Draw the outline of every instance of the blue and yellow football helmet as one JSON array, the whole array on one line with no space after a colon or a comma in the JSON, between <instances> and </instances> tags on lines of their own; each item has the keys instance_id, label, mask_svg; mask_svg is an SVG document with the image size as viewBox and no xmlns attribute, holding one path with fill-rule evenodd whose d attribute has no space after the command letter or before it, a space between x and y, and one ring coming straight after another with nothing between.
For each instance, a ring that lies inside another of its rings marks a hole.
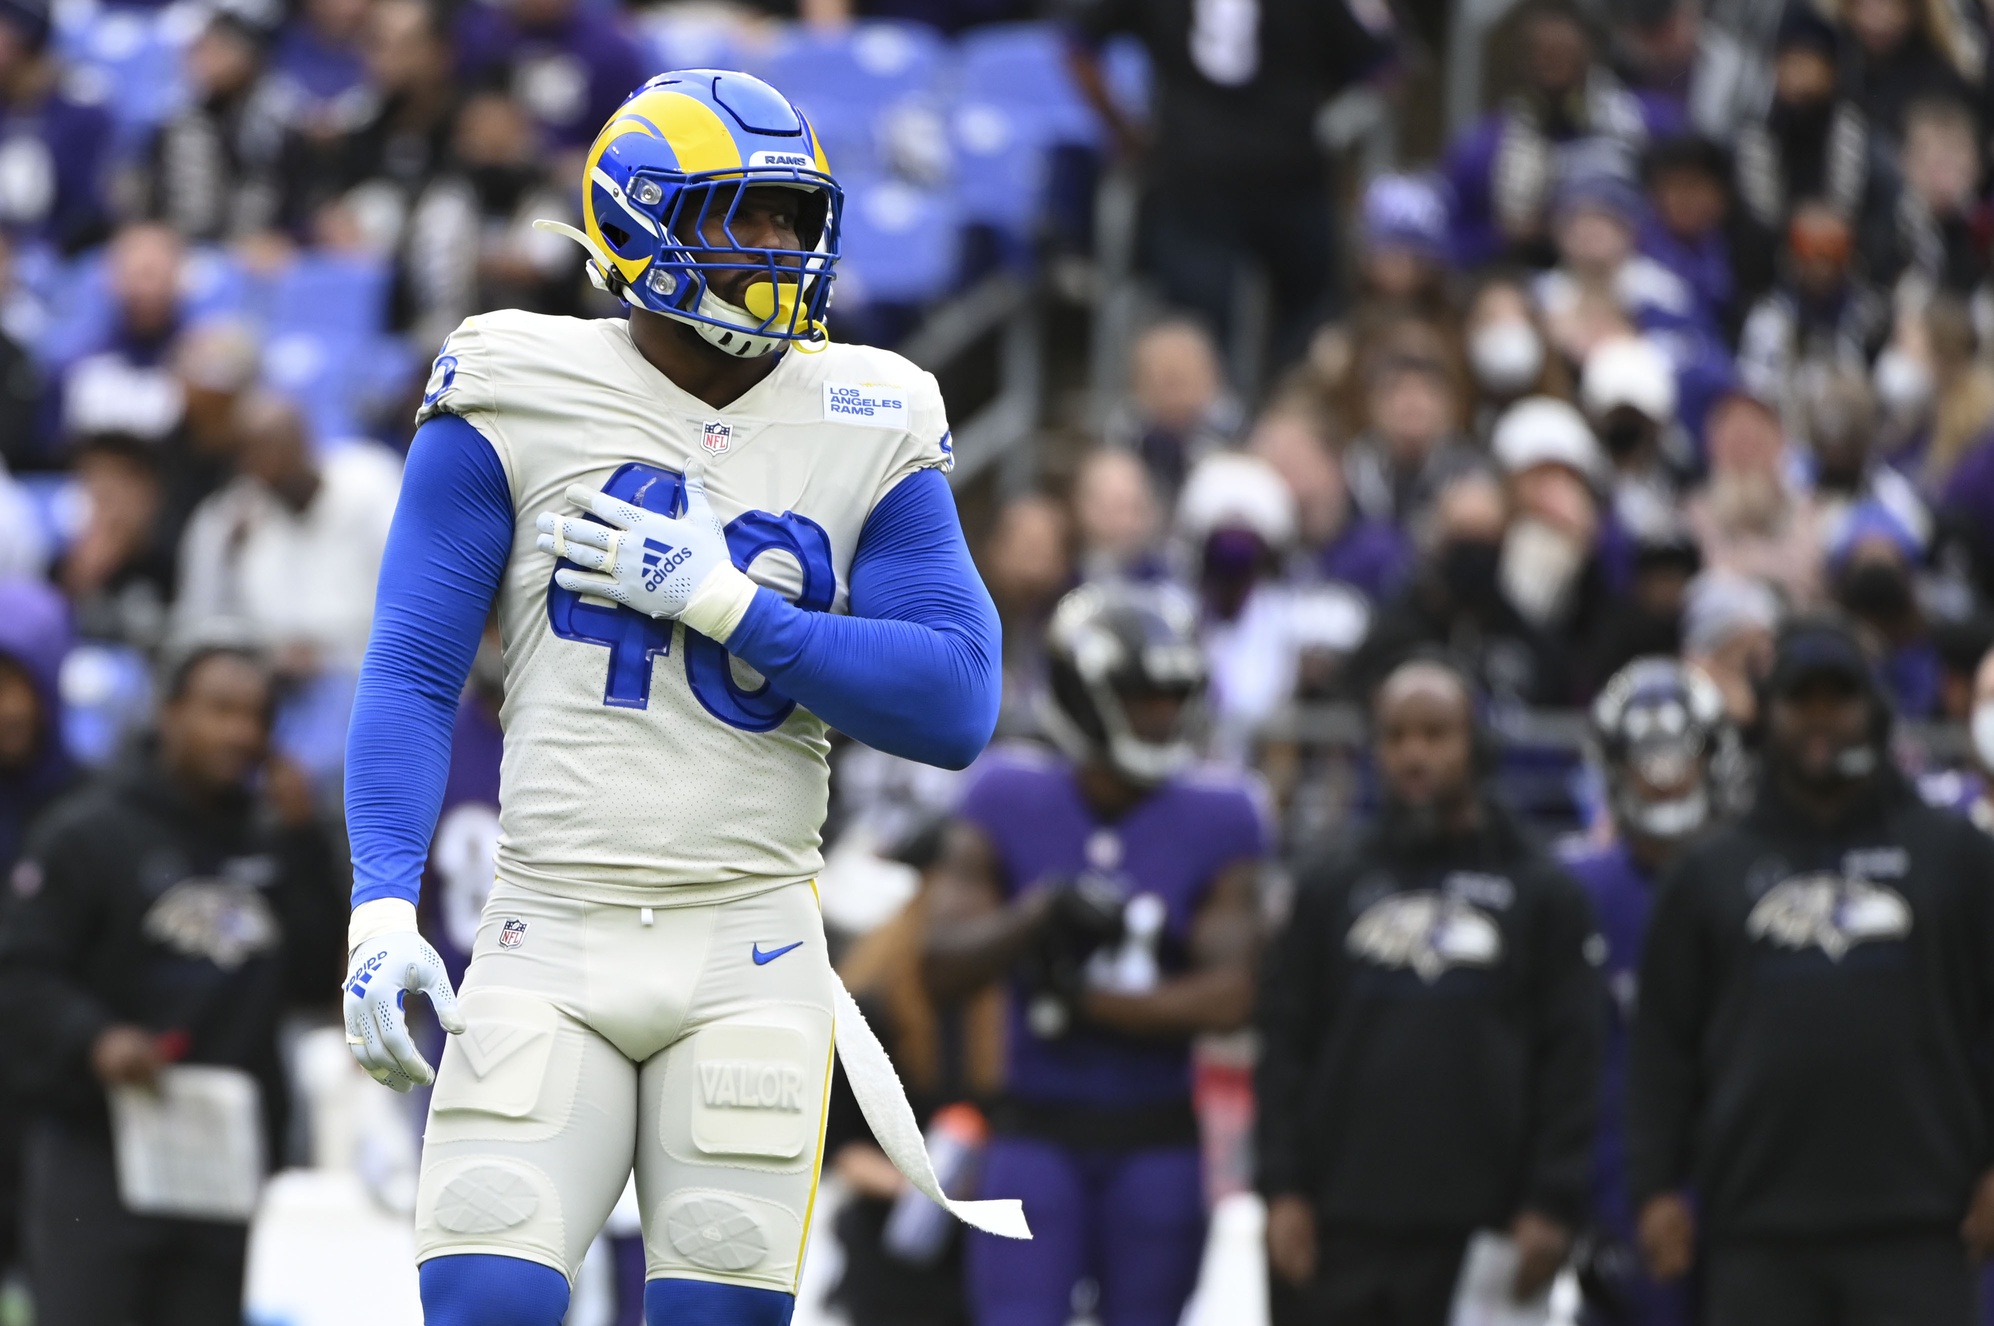
<instances>
[{"instance_id":1,"label":"blue and yellow football helmet","mask_svg":"<svg viewBox=\"0 0 1994 1326\"><path fill-rule=\"evenodd\" d=\"M843 196L810 123L782 94L761 80L740 72L701 69L663 73L644 83L614 114L586 153L583 183L583 232L556 222L535 223L572 237L588 251L590 280L627 303L690 324L712 345L742 358L766 354L783 343L821 343L838 253ZM776 249L743 245L734 238L733 223L743 192L758 185L794 188L806 196L796 223L802 249ZM713 274L743 269L763 276L746 285L742 308L722 299L709 286ZM705 232L715 218L722 222L727 246L718 246Z\"/></svg>"}]
</instances>

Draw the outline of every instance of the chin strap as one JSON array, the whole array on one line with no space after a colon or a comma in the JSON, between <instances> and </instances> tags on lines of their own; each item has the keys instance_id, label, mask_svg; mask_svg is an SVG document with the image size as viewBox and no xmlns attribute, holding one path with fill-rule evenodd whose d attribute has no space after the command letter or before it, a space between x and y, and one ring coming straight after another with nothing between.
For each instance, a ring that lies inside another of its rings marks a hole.
<instances>
[{"instance_id":1,"label":"chin strap","mask_svg":"<svg viewBox=\"0 0 1994 1326\"><path fill-rule=\"evenodd\" d=\"M531 223L534 229L568 237L583 247L589 258L584 265L593 287L633 304L627 293L629 286L607 254L584 232L563 222L538 218ZM772 337L738 328L712 328L711 324L688 318L682 319L719 345L717 337L730 332L743 343L744 358L769 351L785 341L804 354L820 353L829 343L828 329L822 319L808 321L800 338ZM768 313L758 313L756 308L737 309L708 290L702 302L702 313L708 300L723 310L741 313L745 318L761 317L764 322L778 313L787 315L792 326L795 322L794 310L798 287L780 286L773 298L763 292L771 283L765 281L749 286L749 304L768 306ZM771 343L764 349L750 350L752 343L765 340ZM662 311L661 316L675 316Z\"/></svg>"}]
</instances>

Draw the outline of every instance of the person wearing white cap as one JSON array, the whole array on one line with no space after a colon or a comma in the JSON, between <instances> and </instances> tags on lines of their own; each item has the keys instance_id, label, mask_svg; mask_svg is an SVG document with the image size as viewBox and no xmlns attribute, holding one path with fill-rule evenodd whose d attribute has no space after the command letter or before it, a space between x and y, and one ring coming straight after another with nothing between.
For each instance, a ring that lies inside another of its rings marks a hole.
<instances>
[{"instance_id":1,"label":"person wearing white cap","mask_svg":"<svg viewBox=\"0 0 1994 1326\"><path fill-rule=\"evenodd\" d=\"M1505 597L1535 628L1561 635L1578 631L1598 595L1582 592L1601 524L1593 487L1606 475L1605 457L1582 416L1567 402L1539 395L1516 403L1498 419L1490 447L1508 482L1514 512L1503 541L1497 581Z\"/></svg>"},{"instance_id":2,"label":"person wearing white cap","mask_svg":"<svg viewBox=\"0 0 1994 1326\"><path fill-rule=\"evenodd\" d=\"M1370 617L1362 596L1339 586L1289 587L1277 580L1280 563L1298 535L1296 499L1274 466L1253 455L1223 452L1206 457L1188 475L1177 511L1176 531L1197 578L1202 606L1201 637L1210 674L1208 704L1215 721L1214 745L1221 758L1243 758L1260 725L1295 696L1305 654L1318 650L1347 655L1363 639Z\"/></svg>"},{"instance_id":3,"label":"person wearing white cap","mask_svg":"<svg viewBox=\"0 0 1994 1326\"><path fill-rule=\"evenodd\" d=\"M1611 462L1611 504L1618 521L1637 537L1656 537L1674 525L1680 501L1680 476L1688 467L1687 440L1677 426L1678 393L1675 370L1666 353L1650 338L1623 335L1605 341L1588 353L1581 370L1580 401Z\"/></svg>"}]
</instances>

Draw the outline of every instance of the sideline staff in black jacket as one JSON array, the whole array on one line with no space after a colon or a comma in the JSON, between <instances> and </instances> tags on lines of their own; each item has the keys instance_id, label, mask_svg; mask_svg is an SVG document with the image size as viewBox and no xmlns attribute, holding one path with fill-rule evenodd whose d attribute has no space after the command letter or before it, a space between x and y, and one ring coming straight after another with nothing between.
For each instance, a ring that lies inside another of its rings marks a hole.
<instances>
[{"instance_id":1,"label":"sideline staff in black jacket","mask_svg":"<svg viewBox=\"0 0 1994 1326\"><path fill-rule=\"evenodd\" d=\"M272 683L260 661L238 650L210 648L193 655L169 677L156 752L58 802L37 825L12 876L0 935L0 1041L38 1118L29 1134L24 1224L37 1316L53 1326L121 1326L129 1320L240 1326L245 1225L133 1216L120 1206L114 1174L104 1087L150 1081L166 1061L244 1068L261 1084L268 1125L266 1155L281 1154L282 1078L275 1032L284 1009L338 988L346 892L326 836L312 821L309 795L274 778L275 816L250 791L268 736Z\"/></svg>"},{"instance_id":2,"label":"sideline staff in black jacket","mask_svg":"<svg viewBox=\"0 0 1994 1326\"><path fill-rule=\"evenodd\" d=\"M1633 1038L1630 1097L1630 1175L1643 1251L1658 1278L1684 1274L1699 1243L1685 1187L1695 1189L1707 1256L1706 1305L1712 1326L1837 1326L1841 1323L1963 1326L1972 1310L1967 1247L1985 1257L1994 1231L1994 1102L1988 1054L1994 1046L1994 844L1964 819L1925 807L1888 762L1888 710L1858 640L1834 618L1798 621L1782 635L1768 687L1767 774L1752 812L1687 853L1663 884L1649 931Z\"/></svg>"},{"instance_id":3,"label":"sideline staff in black jacket","mask_svg":"<svg viewBox=\"0 0 1994 1326\"><path fill-rule=\"evenodd\" d=\"M1279 941L1263 994L1259 1080L1259 1183L1269 1202L1269 1250L1279 1322L1389 1321L1444 1326L1467 1239L1477 1228L1506 1228L1520 1246L1519 1297L1532 1297L1551 1281L1587 1208L1604 997L1587 953L1594 932L1587 897L1478 787L1481 757L1471 692L1462 674L1437 661L1416 660L1388 674L1375 702L1376 756L1387 799L1382 820L1301 878L1293 918Z\"/></svg>"}]
</instances>

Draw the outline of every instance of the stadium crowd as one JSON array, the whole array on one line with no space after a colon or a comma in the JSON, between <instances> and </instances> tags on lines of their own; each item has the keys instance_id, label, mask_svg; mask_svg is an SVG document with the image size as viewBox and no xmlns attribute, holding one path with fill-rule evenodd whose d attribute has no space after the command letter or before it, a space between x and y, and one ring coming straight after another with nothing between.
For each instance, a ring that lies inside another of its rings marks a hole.
<instances>
[{"instance_id":1,"label":"stadium crowd","mask_svg":"<svg viewBox=\"0 0 1994 1326\"><path fill-rule=\"evenodd\" d=\"M1466 8L1416 0L804 0L795 12L699 3L621 12L605 0L179 0L171 6L0 0L0 1193L1 1312L50 1326L239 1320L243 1227L135 1214L121 1205L103 1093L181 1061L245 1067L260 1081L273 1162L306 1162L280 1028L332 1017L346 904L339 803L344 734L407 442L436 347L463 317L495 308L616 317L542 218L572 221L587 142L645 76L692 62L762 71L819 121L849 195L851 271L832 333L888 338L989 268L1085 260L1089 180L1116 171L1139 183L1136 265L1149 301L1117 398L1041 420L1027 483L981 483L971 537L1005 634L999 745L962 774L839 746L822 893L842 973L890 1044L952 1184L1027 1200L1033 1245L958 1235L900 1180L845 1097L833 1101L825 1166L841 1183L839 1308L855 1326L1165 1326L1196 1285L1213 1200L1258 1192L1277 1322L1443 1324L1467 1265L1534 1301L1568 1268L1595 1323L1954 1323L1985 1319L1971 1259L1994 1254L1994 492L1994 15L1964 0L1521 0L1486 38L1487 105L1452 133L1434 115ZM503 682L494 630L464 698L421 914L460 980L493 876ZM1323 145L1326 104L1375 98L1399 167L1368 176ZM641 1317L642 1245L612 1221L616 1321ZM1026 89L1022 107L973 98L971 69ZM1585 714L1586 758L1557 718Z\"/></svg>"}]
</instances>

